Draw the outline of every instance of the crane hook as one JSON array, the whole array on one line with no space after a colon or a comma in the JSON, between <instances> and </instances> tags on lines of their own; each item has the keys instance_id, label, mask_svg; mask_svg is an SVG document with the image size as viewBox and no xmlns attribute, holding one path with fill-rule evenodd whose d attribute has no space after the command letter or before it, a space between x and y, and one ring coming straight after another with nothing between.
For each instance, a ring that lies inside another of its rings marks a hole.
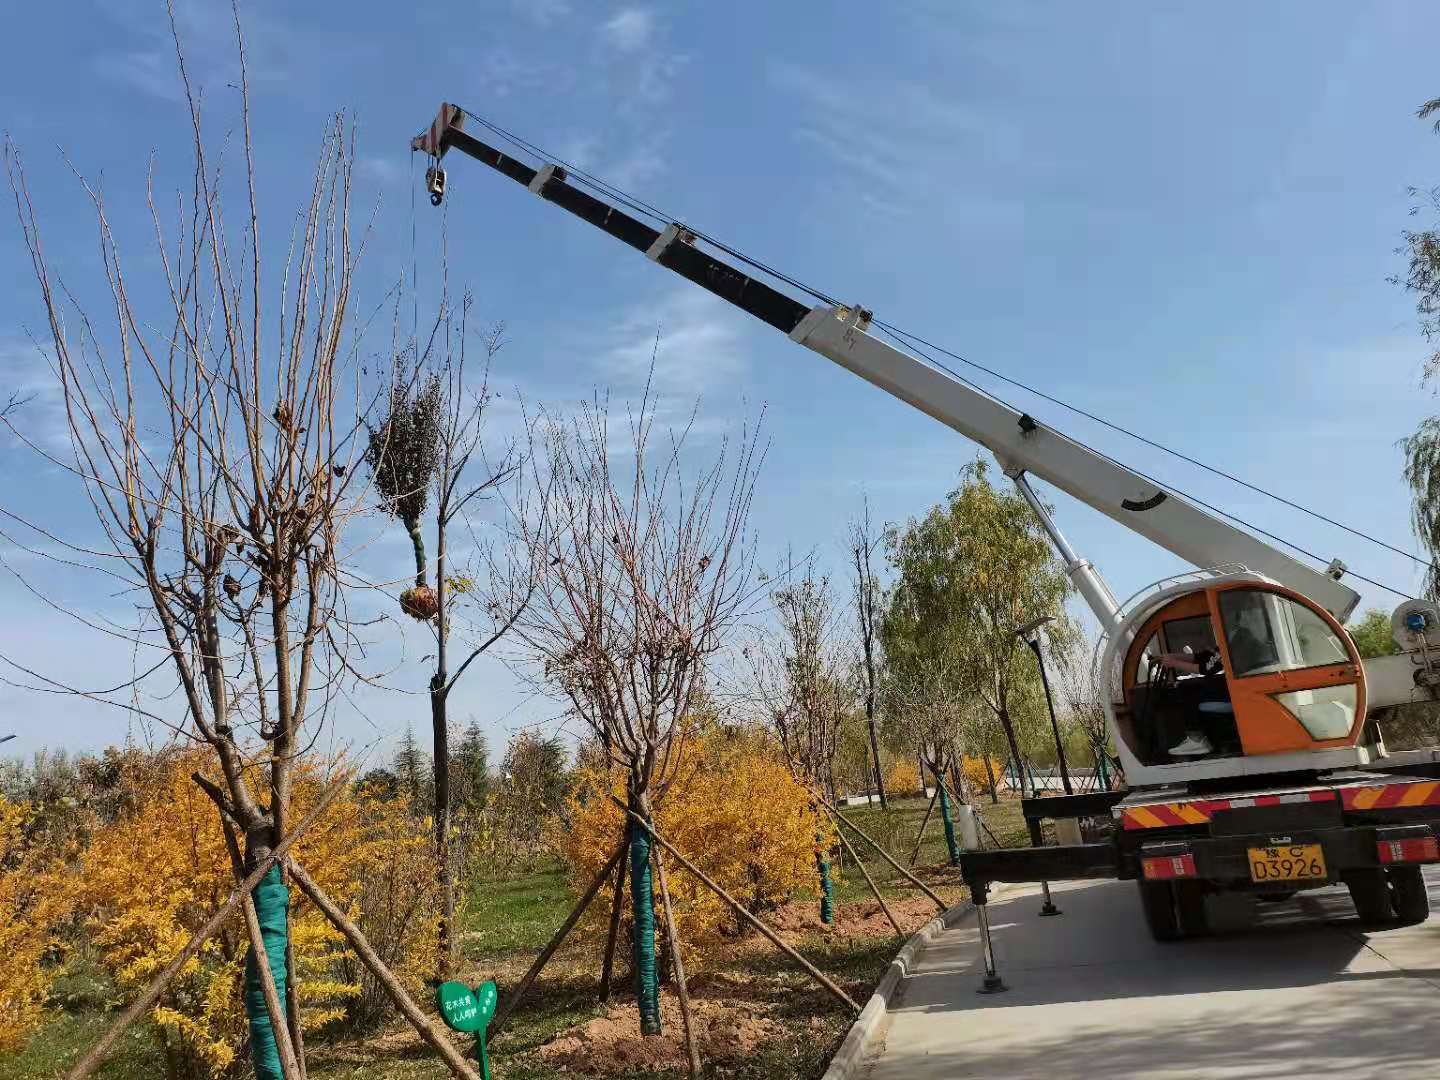
<instances>
[{"instance_id":1,"label":"crane hook","mask_svg":"<svg viewBox=\"0 0 1440 1080\"><path fill-rule=\"evenodd\" d=\"M428 168L426 174L426 186L430 196L431 205L438 207L441 203L445 194L446 174L437 162Z\"/></svg>"}]
</instances>

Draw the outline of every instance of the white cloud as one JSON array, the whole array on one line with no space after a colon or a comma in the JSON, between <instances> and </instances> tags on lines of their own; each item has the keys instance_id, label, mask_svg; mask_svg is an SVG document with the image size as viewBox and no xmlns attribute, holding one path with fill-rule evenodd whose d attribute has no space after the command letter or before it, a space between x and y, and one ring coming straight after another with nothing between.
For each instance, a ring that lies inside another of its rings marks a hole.
<instances>
[{"instance_id":1,"label":"white cloud","mask_svg":"<svg viewBox=\"0 0 1440 1080\"><path fill-rule=\"evenodd\" d=\"M392 187L407 181L406 168L402 163L394 158L371 155L361 155L357 165L357 170L363 176L373 180L381 187Z\"/></svg>"},{"instance_id":2,"label":"white cloud","mask_svg":"<svg viewBox=\"0 0 1440 1080\"><path fill-rule=\"evenodd\" d=\"M540 27L548 27L573 11L570 0L512 0L512 6L517 14Z\"/></svg>"},{"instance_id":3,"label":"white cloud","mask_svg":"<svg viewBox=\"0 0 1440 1080\"><path fill-rule=\"evenodd\" d=\"M0 409L14 402L7 419L24 439L6 430L3 438L6 444L23 446L25 440L56 456L67 457L71 446L70 434L60 387L46 354L36 344L17 338L0 338L0 381L7 389L0 399Z\"/></svg>"},{"instance_id":4,"label":"white cloud","mask_svg":"<svg viewBox=\"0 0 1440 1080\"><path fill-rule=\"evenodd\" d=\"M602 30L609 42L616 50L627 53L640 51L650 44L654 35L655 23L653 11L639 7L627 7L619 10L603 24Z\"/></svg>"},{"instance_id":5,"label":"white cloud","mask_svg":"<svg viewBox=\"0 0 1440 1080\"><path fill-rule=\"evenodd\" d=\"M718 436L734 428L734 404L743 394L749 368L740 318L725 302L687 285L668 292L652 303L636 306L598 334L599 347L592 362L598 382L621 402L637 403L648 382L660 424L677 427L694 420L690 433L698 437Z\"/></svg>"},{"instance_id":6,"label":"white cloud","mask_svg":"<svg viewBox=\"0 0 1440 1080\"><path fill-rule=\"evenodd\" d=\"M832 159L839 167L836 178L845 188L836 192L846 201L885 216L895 216L913 209L933 210L937 200L945 200L949 214L960 212L989 222L1022 214L1023 207L1007 195L965 189L966 162L1005 166L1025 159L1035 166L1033 149L1023 145L1019 129L996 113L957 99L942 97L923 84L899 82L874 85L839 80L807 68L783 64L771 67L771 82L798 105L795 137Z\"/></svg>"}]
</instances>

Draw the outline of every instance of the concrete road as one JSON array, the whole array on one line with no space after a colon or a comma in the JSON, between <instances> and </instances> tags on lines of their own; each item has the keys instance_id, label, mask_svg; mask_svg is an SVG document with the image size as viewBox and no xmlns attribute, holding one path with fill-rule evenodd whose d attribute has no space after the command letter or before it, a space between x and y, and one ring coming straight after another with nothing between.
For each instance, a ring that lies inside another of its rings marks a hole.
<instances>
[{"instance_id":1,"label":"concrete road","mask_svg":"<svg viewBox=\"0 0 1440 1080\"><path fill-rule=\"evenodd\" d=\"M892 1006L882 1052L870 1065L870 1080L954 1080L958 1078L1231 1078L1440 1076L1440 916L1423 925L1377 933L1361 932L1344 888L1315 891L1280 904L1259 905L1255 924L1205 939L1161 945L1147 936L1133 882L1070 883L1054 888L1063 916L1040 919L1038 889L1017 886L990 905L998 968L1010 990L993 996L979 995L979 947L973 917L931 943ZM1435 910L1440 914L1440 875L1428 875Z\"/></svg>"}]
</instances>

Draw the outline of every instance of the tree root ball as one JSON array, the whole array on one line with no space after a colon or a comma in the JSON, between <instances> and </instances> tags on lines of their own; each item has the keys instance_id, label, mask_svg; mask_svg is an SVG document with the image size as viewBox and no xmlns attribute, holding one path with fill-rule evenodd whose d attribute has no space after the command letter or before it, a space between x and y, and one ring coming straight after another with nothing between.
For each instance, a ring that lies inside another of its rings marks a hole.
<instances>
[{"instance_id":1,"label":"tree root ball","mask_svg":"<svg viewBox=\"0 0 1440 1080\"><path fill-rule=\"evenodd\" d=\"M438 614L438 597L434 589L427 585L418 585L408 589L400 594L399 600L402 612L419 621L426 622L435 619Z\"/></svg>"}]
</instances>

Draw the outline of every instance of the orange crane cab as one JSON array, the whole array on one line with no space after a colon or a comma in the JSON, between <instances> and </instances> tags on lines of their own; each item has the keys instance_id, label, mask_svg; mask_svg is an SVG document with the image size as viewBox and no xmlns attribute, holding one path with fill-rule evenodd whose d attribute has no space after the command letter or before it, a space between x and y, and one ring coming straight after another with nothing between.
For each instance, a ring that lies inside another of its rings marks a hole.
<instances>
[{"instance_id":1,"label":"orange crane cab","mask_svg":"<svg viewBox=\"0 0 1440 1080\"><path fill-rule=\"evenodd\" d=\"M1298 593L1254 574L1241 571L1160 591L1130 613L1109 652L1114 679L1109 689L1111 720L1129 783L1168 782L1234 774L1235 757L1305 754L1309 768L1363 764L1369 755L1360 750L1367 705L1364 665L1349 634L1330 613ZM1293 761L1272 757L1255 765L1268 772L1294 768ZM1341 751L1316 762L1316 751Z\"/></svg>"}]
</instances>

